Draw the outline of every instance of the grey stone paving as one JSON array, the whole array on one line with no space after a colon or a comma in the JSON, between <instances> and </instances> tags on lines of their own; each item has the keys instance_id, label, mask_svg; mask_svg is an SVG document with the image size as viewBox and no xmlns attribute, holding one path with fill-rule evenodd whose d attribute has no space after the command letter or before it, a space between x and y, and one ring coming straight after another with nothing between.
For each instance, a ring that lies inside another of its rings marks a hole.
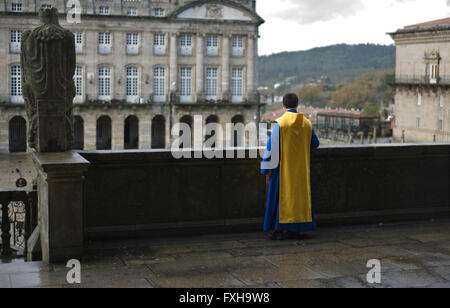
<instances>
[{"instance_id":1,"label":"grey stone paving","mask_svg":"<svg viewBox=\"0 0 450 308\"><path fill-rule=\"evenodd\" d=\"M303 241L270 241L262 234L241 234L160 240L115 241L90 243L86 256L82 261L82 285L69 285L66 281L67 268L62 264L47 265L40 262L24 263L18 260L0 264L0 287L134 287L141 288L164 287L267 287L271 288L290 287L300 288L319 287L347 287L351 288L382 287L450 287L450 221L399 224L380 227L369 226L322 229ZM379 259L381 263L381 284L368 284L366 278L368 270L366 266L368 259Z\"/></svg>"}]
</instances>

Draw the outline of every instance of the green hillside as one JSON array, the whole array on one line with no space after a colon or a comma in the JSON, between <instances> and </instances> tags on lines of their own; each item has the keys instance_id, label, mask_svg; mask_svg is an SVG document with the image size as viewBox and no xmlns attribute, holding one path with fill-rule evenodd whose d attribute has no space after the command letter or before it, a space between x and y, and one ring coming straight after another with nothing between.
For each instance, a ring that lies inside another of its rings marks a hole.
<instances>
[{"instance_id":1,"label":"green hillside","mask_svg":"<svg viewBox=\"0 0 450 308\"><path fill-rule=\"evenodd\" d=\"M285 78L294 77L293 83L299 83L326 76L331 83L344 82L351 82L357 77L369 72L392 70L395 66L395 46L390 46L369 44L351 45L343 44L317 48L305 51L291 52L286 52L259 57L259 72L260 84L264 84L283 81Z\"/></svg>"}]
</instances>

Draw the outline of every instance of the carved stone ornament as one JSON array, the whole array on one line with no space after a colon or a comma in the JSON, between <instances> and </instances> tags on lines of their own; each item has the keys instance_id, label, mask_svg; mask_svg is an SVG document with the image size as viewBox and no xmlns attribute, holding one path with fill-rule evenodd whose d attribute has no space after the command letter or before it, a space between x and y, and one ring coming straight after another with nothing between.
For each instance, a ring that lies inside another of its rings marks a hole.
<instances>
[{"instance_id":1,"label":"carved stone ornament","mask_svg":"<svg viewBox=\"0 0 450 308\"><path fill-rule=\"evenodd\" d=\"M74 36L71 31L65 29L59 25L57 8L40 9L39 14L42 25L32 30L25 31L22 36L22 49L21 58L23 94L25 102L27 115L30 123L28 134L29 146L39 152L63 152L71 149L73 140L73 100L75 96L75 88L73 77L75 72L76 62Z\"/></svg>"},{"instance_id":2,"label":"carved stone ornament","mask_svg":"<svg viewBox=\"0 0 450 308\"><path fill-rule=\"evenodd\" d=\"M209 18L222 18L223 14L222 7L218 5L214 4L211 4L206 6L206 17Z\"/></svg>"},{"instance_id":3,"label":"carved stone ornament","mask_svg":"<svg viewBox=\"0 0 450 308\"><path fill-rule=\"evenodd\" d=\"M431 51L425 51L424 59L427 60L435 60L439 61L441 59L439 50L432 49Z\"/></svg>"}]
</instances>

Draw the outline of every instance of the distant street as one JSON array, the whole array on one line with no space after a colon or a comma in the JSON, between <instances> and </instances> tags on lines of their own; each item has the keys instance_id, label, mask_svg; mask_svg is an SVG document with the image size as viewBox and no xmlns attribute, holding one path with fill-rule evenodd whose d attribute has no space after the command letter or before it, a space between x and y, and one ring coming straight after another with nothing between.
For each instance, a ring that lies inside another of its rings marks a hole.
<instances>
[{"instance_id":1,"label":"distant street","mask_svg":"<svg viewBox=\"0 0 450 308\"><path fill-rule=\"evenodd\" d=\"M18 154L11 154L3 152L0 152L0 187L7 188L16 187L15 182L20 177L16 170L17 169L21 170L22 175L27 181L30 186L32 180L35 176L36 173L34 169L31 157L27 154L22 153Z\"/></svg>"}]
</instances>

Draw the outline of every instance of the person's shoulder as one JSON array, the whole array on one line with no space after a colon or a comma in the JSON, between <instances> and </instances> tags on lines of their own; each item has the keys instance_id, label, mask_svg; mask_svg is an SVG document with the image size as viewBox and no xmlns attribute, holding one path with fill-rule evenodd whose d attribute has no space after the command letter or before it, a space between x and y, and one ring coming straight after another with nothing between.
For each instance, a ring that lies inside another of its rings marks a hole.
<instances>
[{"instance_id":1,"label":"person's shoulder","mask_svg":"<svg viewBox=\"0 0 450 308\"><path fill-rule=\"evenodd\" d=\"M306 126L312 129L312 123L308 118L304 117L304 119Z\"/></svg>"}]
</instances>

